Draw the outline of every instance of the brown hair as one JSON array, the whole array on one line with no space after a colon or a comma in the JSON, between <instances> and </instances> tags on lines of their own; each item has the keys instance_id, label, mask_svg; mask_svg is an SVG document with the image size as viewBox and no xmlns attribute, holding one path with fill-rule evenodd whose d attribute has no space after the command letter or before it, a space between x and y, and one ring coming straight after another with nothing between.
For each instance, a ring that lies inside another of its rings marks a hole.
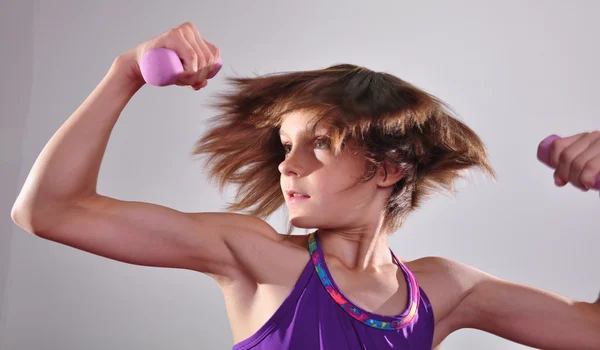
<instances>
[{"instance_id":1,"label":"brown hair","mask_svg":"<svg viewBox=\"0 0 600 350\"><path fill-rule=\"evenodd\" d=\"M447 105L434 96L391 74L372 71L366 68L349 64L340 64L317 70L278 73L248 78L227 78L236 87L232 92L220 94L214 106L221 112L209 121L213 126L196 144L193 154L198 155L206 153L210 179L217 179L220 192L228 182L239 185L235 203L229 205L226 210L239 211L255 206L248 213L265 219L286 202L281 191L278 166L286 157L278 135L282 115L295 110L311 110L317 120L313 126L326 125L330 131L330 144L338 155L350 139L356 141L359 150L367 157L367 171L362 180L371 179L380 164L386 170L386 163L402 166L405 176L396 184L385 209L383 231L392 233L401 227L408 213L416 209L428 195L444 190L454 193L453 181L463 177L463 170L473 167L482 169L495 180L495 174L490 165L485 147L477 135L463 123L451 116Z\"/></svg>"}]
</instances>

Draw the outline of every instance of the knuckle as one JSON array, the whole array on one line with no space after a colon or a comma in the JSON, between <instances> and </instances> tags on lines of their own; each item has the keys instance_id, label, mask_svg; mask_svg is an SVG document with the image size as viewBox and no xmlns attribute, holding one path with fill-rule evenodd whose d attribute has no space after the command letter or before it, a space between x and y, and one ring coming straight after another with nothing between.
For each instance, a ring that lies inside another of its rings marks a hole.
<instances>
[{"instance_id":1,"label":"knuckle","mask_svg":"<svg viewBox=\"0 0 600 350\"><path fill-rule=\"evenodd\" d=\"M559 139L552 142L550 149L551 147L551 151L555 152L560 151L566 147L566 141L563 139Z\"/></svg>"},{"instance_id":2,"label":"knuckle","mask_svg":"<svg viewBox=\"0 0 600 350\"><path fill-rule=\"evenodd\" d=\"M169 30L168 34L167 32L169 38L172 40L185 40L185 36L184 31L180 28L176 28Z\"/></svg>"},{"instance_id":3,"label":"knuckle","mask_svg":"<svg viewBox=\"0 0 600 350\"><path fill-rule=\"evenodd\" d=\"M208 53L204 55L204 60L205 60L204 64L207 66L210 66L215 63L215 57L212 53Z\"/></svg>"},{"instance_id":4,"label":"knuckle","mask_svg":"<svg viewBox=\"0 0 600 350\"><path fill-rule=\"evenodd\" d=\"M556 167L560 161L561 152L563 148L561 144L558 144L558 140L554 142L553 142L550 147L550 159L553 166Z\"/></svg>"},{"instance_id":5,"label":"knuckle","mask_svg":"<svg viewBox=\"0 0 600 350\"><path fill-rule=\"evenodd\" d=\"M571 162L572 158L572 154L567 149L560 154L558 159L560 164L567 164Z\"/></svg>"},{"instance_id":6,"label":"knuckle","mask_svg":"<svg viewBox=\"0 0 600 350\"><path fill-rule=\"evenodd\" d=\"M569 170L565 168L559 168L556 173L556 174L558 177L566 182L569 180Z\"/></svg>"},{"instance_id":7,"label":"knuckle","mask_svg":"<svg viewBox=\"0 0 600 350\"><path fill-rule=\"evenodd\" d=\"M194 59L198 59L198 56L196 52L192 47L186 49L186 53L190 58Z\"/></svg>"},{"instance_id":8,"label":"knuckle","mask_svg":"<svg viewBox=\"0 0 600 350\"><path fill-rule=\"evenodd\" d=\"M177 28L172 28L166 32L166 36L169 37L178 37L180 34L180 30Z\"/></svg>"},{"instance_id":9,"label":"knuckle","mask_svg":"<svg viewBox=\"0 0 600 350\"><path fill-rule=\"evenodd\" d=\"M600 161L596 162L591 161L586 164L582 166L582 172L584 173L597 174L600 170Z\"/></svg>"},{"instance_id":10,"label":"knuckle","mask_svg":"<svg viewBox=\"0 0 600 350\"><path fill-rule=\"evenodd\" d=\"M184 26L183 28L179 28L178 33L180 37L185 38L186 29Z\"/></svg>"},{"instance_id":11,"label":"knuckle","mask_svg":"<svg viewBox=\"0 0 600 350\"><path fill-rule=\"evenodd\" d=\"M571 167L577 171L582 171L586 166L586 162L580 159L576 159L572 162Z\"/></svg>"},{"instance_id":12,"label":"knuckle","mask_svg":"<svg viewBox=\"0 0 600 350\"><path fill-rule=\"evenodd\" d=\"M200 68L202 68L207 64L205 63L206 59L204 53L200 51L197 52L198 62L198 67Z\"/></svg>"}]
</instances>

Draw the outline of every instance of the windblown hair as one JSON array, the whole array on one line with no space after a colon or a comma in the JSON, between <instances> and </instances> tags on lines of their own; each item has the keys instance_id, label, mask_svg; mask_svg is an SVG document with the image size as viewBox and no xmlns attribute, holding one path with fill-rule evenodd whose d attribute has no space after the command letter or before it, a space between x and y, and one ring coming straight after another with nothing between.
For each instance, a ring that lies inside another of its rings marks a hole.
<instances>
[{"instance_id":1,"label":"windblown hair","mask_svg":"<svg viewBox=\"0 0 600 350\"><path fill-rule=\"evenodd\" d=\"M239 185L235 203L229 205L227 211L241 211L265 219L285 203L281 188L278 166L285 158L284 149L280 142L278 131L284 114L299 110L312 112L315 118L314 128L324 126L329 129L329 141L331 147L338 156L350 139L354 140L360 152L365 155L366 163L363 181L371 179L380 165L386 170L386 163L400 166L405 175L396 185L385 208L383 230L390 234L402 226L408 213L418 208L425 198L432 194L446 190L454 194L454 181L464 176L464 170L474 167L479 168L495 180L496 176L489 162L485 146L475 132L451 115L446 104L434 96L391 74L372 71L364 67L348 64L339 64L323 69L270 74L251 78L227 78L236 87L232 92L220 94L214 105L221 112L209 121L213 126L197 143L193 151L193 155L208 154L206 164L209 169L209 179L217 179L220 192L228 182Z\"/></svg>"}]
</instances>

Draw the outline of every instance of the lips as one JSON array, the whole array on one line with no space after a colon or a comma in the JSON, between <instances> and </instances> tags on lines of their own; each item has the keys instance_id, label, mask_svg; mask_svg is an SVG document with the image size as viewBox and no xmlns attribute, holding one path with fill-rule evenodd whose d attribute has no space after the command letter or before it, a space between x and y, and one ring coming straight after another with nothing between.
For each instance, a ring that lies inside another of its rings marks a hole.
<instances>
[{"instance_id":1,"label":"lips","mask_svg":"<svg viewBox=\"0 0 600 350\"><path fill-rule=\"evenodd\" d=\"M295 190L294 190L291 189L286 191L288 197L293 198L309 198L311 197L302 192Z\"/></svg>"}]
</instances>

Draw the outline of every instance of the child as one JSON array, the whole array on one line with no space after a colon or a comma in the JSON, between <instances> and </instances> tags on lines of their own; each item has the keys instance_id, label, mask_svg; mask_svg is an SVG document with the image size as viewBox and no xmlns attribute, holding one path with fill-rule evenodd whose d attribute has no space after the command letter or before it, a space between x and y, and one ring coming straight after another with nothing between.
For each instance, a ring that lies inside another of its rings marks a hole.
<instances>
[{"instance_id":1,"label":"child","mask_svg":"<svg viewBox=\"0 0 600 350\"><path fill-rule=\"evenodd\" d=\"M228 209L235 211L251 209L249 215L234 213L184 213L158 205L113 199L96 193L96 184L103 153L119 115L134 94L144 85L138 63L143 54L153 47L171 48L181 57L185 70L176 84L198 90L205 87L219 57L219 49L202 38L192 23L185 23L119 56L101 83L50 140L35 163L11 212L13 220L26 230L44 238L116 260L139 265L189 269L211 275L223 290L236 349L430 349L438 346L450 333L462 328L477 328L528 346L547 349L600 349L600 304L575 301L555 294L505 281L466 265L439 257L427 257L409 262L398 259L388 247L387 236L400 228L408 214L439 189L452 190L452 184L466 168L478 167L494 178L483 143L470 128L450 116L441 101L394 76L351 65L337 65L325 69L234 80L237 89L219 100L222 113L213 121L217 124L199 141L194 153L209 155L207 162L221 189L227 182L239 185L238 201ZM600 132L578 134L555 142L550 156L558 186L570 183L584 191L594 186L594 178L600 170ZM286 203L292 227L319 229L305 236L279 235L263 219Z\"/></svg>"}]
</instances>

